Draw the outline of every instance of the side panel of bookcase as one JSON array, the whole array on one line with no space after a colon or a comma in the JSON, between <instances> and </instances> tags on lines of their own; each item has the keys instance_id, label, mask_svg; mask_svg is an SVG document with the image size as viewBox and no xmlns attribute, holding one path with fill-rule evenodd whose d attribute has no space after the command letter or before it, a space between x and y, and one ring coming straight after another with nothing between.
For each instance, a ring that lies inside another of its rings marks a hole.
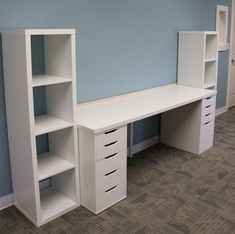
<instances>
[{"instance_id":1,"label":"side panel of bookcase","mask_svg":"<svg viewBox=\"0 0 235 234\"><path fill-rule=\"evenodd\" d=\"M3 47L4 69L4 77L8 128L8 132L10 151L11 168L12 172L14 196L14 203L29 219L35 223L40 214L39 207L39 186L37 181L36 166L37 168L36 155L36 150L35 139L33 133L33 126L34 122L32 110L33 112L32 88L28 85L32 83L27 78L29 75L30 70L28 66L31 59L26 56L30 51L30 37L23 34L14 35L3 34Z\"/></svg>"},{"instance_id":2,"label":"side panel of bookcase","mask_svg":"<svg viewBox=\"0 0 235 234\"><path fill-rule=\"evenodd\" d=\"M179 33L178 66L178 83L179 85L183 85L201 88L203 87L204 68L205 46L205 35L202 33L199 34L195 33L188 33L181 32Z\"/></svg>"},{"instance_id":3,"label":"side panel of bookcase","mask_svg":"<svg viewBox=\"0 0 235 234\"><path fill-rule=\"evenodd\" d=\"M72 97L73 101L72 102L73 107L73 111L74 131L74 145L75 159L76 171L75 169L76 181L76 190L77 196L76 196L79 207L80 205L80 177L79 164L80 164L78 152L78 133L76 120L76 116L75 109L77 106L77 95L76 76L76 48L75 29L73 34L71 34L71 60L72 82Z\"/></svg>"}]
</instances>

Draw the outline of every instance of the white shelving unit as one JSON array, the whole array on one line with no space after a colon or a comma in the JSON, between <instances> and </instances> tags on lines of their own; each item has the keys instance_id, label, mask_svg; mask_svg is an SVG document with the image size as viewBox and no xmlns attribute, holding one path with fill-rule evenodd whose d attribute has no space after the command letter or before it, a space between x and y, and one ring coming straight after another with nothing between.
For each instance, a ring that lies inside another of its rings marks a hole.
<instances>
[{"instance_id":1,"label":"white shelving unit","mask_svg":"<svg viewBox=\"0 0 235 234\"><path fill-rule=\"evenodd\" d=\"M217 81L218 52L218 33L213 31L201 31L195 32L188 31L186 32L179 32L179 42L178 65L178 84L183 85L194 87L216 89Z\"/></svg>"},{"instance_id":2,"label":"white shelving unit","mask_svg":"<svg viewBox=\"0 0 235 234\"><path fill-rule=\"evenodd\" d=\"M80 205L77 136L74 109L76 103L75 46L75 30L64 29L48 29L44 30L36 29L27 29L25 30L12 30L3 32L3 44L4 72L6 95L6 102L10 151L14 196L14 205L38 227ZM42 37L43 45L38 45L42 50L44 67L42 74L33 74L35 69L36 64L32 61L33 53L32 44L33 38L38 36ZM40 142L36 139L42 136L47 144L46 149L42 152ZM48 180L51 185L41 190L39 184L43 180ZM43 105L44 113L38 113L39 105ZM39 99L40 103L33 97L36 91L39 95ZM45 92L41 92L38 88L42 88Z\"/></svg>"},{"instance_id":3,"label":"white shelving unit","mask_svg":"<svg viewBox=\"0 0 235 234\"><path fill-rule=\"evenodd\" d=\"M187 105L162 114L162 122L161 131L162 135L161 139L163 143L178 148L184 144L184 150L197 154L200 154L207 150L213 146L216 102L216 97L213 95L191 105ZM216 90L217 86L218 49L218 33L214 31L187 31L185 32L179 32L178 63L178 84L181 85L205 89ZM178 115L178 119L174 117ZM178 126L182 126L179 129Z\"/></svg>"}]
</instances>

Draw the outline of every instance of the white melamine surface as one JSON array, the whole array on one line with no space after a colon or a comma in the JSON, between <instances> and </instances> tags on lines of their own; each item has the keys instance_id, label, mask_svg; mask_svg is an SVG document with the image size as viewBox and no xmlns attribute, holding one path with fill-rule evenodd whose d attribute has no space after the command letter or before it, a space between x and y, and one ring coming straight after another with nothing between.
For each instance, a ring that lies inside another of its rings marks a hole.
<instances>
[{"instance_id":1,"label":"white melamine surface","mask_svg":"<svg viewBox=\"0 0 235 234\"><path fill-rule=\"evenodd\" d=\"M73 123L68 122L54 117L49 115L40 115L42 116L37 116L35 119L35 136L47 133L58 130L73 126Z\"/></svg>"},{"instance_id":2,"label":"white melamine surface","mask_svg":"<svg viewBox=\"0 0 235 234\"><path fill-rule=\"evenodd\" d=\"M31 35L62 35L69 34L67 35L75 34L75 30L73 29L18 29L14 30L3 30L2 33L4 33L6 35L26 35L24 34Z\"/></svg>"},{"instance_id":3,"label":"white melamine surface","mask_svg":"<svg viewBox=\"0 0 235 234\"><path fill-rule=\"evenodd\" d=\"M163 87L155 89L151 89L150 92L146 92L142 94L134 96L127 96L116 100L93 104L93 105L81 107L78 106L76 114L78 127L84 129L93 133L98 133L104 131L123 125L170 110L208 97L216 94L216 91L202 89L190 87L175 85L170 85L172 86Z\"/></svg>"},{"instance_id":4,"label":"white melamine surface","mask_svg":"<svg viewBox=\"0 0 235 234\"><path fill-rule=\"evenodd\" d=\"M72 79L70 78L61 77L57 76L45 75L36 75L34 76L33 77L32 86L35 87L47 85L57 84L61 83L72 82Z\"/></svg>"},{"instance_id":5,"label":"white melamine surface","mask_svg":"<svg viewBox=\"0 0 235 234\"><path fill-rule=\"evenodd\" d=\"M214 88L216 91L217 76L218 46L218 33L214 31L210 32L205 31L193 32L187 31L189 32L179 32L178 67L178 84L193 87L201 88L205 88L210 87L210 83L214 82ZM212 62L214 64L213 75L211 72L208 79L208 68Z\"/></svg>"},{"instance_id":6,"label":"white melamine surface","mask_svg":"<svg viewBox=\"0 0 235 234\"><path fill-rule=\"evenodd\" d=\"M66 171L71 169L75 167L75 165L71 163L52 153L48 152L49 153L46 153L38 155L38 177L39 181L50 177L55 175Z\"/></svg>"},{"instance_id":7,"label":"white melamine surface","mask_svg":"<svg viewBox=\"0 0 235 234\"><path fill-rule=\"evenodd\" d=\"M61 215L72 208L74 208L77 206L77 202L74 201L69 198L53 188L49 188L41 191L41 212L42 216L41 223L42 226L43 222L50 220Z\"/></svg>"}]
</instances>

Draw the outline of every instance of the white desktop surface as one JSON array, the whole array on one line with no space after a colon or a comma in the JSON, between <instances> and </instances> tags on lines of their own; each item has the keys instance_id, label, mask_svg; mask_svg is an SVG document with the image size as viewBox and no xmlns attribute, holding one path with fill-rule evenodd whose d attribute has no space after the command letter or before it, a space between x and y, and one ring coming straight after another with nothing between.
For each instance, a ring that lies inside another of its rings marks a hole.
<instances>
[{"instance_id":1,"label":"white desktop surface","mask_svg":"<svg viewBox=\"0 0 235 234\"><path fill-rule=\"evenodd\" d=\"M98 101L94 104L82 105L78 105L76 112L76 119L78 127L88 131L94 134L109 130L129 123L161 113L211 96L216 95L216 91L210 90L177 85L177 84L159 87L155 89L151 89L137 95L124 96L116 99L103 102Z\"/></svg>"}]
</instances>

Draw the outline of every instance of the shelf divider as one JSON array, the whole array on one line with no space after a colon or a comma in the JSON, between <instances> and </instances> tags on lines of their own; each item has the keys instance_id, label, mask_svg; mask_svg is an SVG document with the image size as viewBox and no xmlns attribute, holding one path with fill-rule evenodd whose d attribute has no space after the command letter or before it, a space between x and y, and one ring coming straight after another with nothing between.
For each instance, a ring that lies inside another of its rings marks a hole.
<instances>
[{"instance_id":1,"label":"shelf divider","mask_svg":"<svg viewBox=\"0 0 235 234\"><path fill-rule=\"evenodd\" d=\"M58 156L52 153L48 152L47 153L39 154L38 157L38 177L39 181L46 179L53 176L71 169L75 168L75 165L72 163L66 160L65 160Z\"/></svg>"},{"instance_id":2,"label":"shelf divider","mask_svg":"<svg viewBox=\"0 0 235 234\"><path fill-rule=\"evenodd\" d=\"M32 86L35 87L43 86L48 85L58 84L63 83L72 82L72 80L73 79L64 77L48 75L44 74L46 75L36 75L32 77Z\"/></svg>"},{"instance_id":3,"label":"shelf divider","mask_svg":"<svg viewBox=\"0 0 235 234\"><path fill-rule=\"evenodd\" d=\"M59 119L49 115L42 115L35 117L35 136L36 136L59 130L66 128L74 126L73 125L73 123L63 120Z\"/></svg>"}]
</instances>

